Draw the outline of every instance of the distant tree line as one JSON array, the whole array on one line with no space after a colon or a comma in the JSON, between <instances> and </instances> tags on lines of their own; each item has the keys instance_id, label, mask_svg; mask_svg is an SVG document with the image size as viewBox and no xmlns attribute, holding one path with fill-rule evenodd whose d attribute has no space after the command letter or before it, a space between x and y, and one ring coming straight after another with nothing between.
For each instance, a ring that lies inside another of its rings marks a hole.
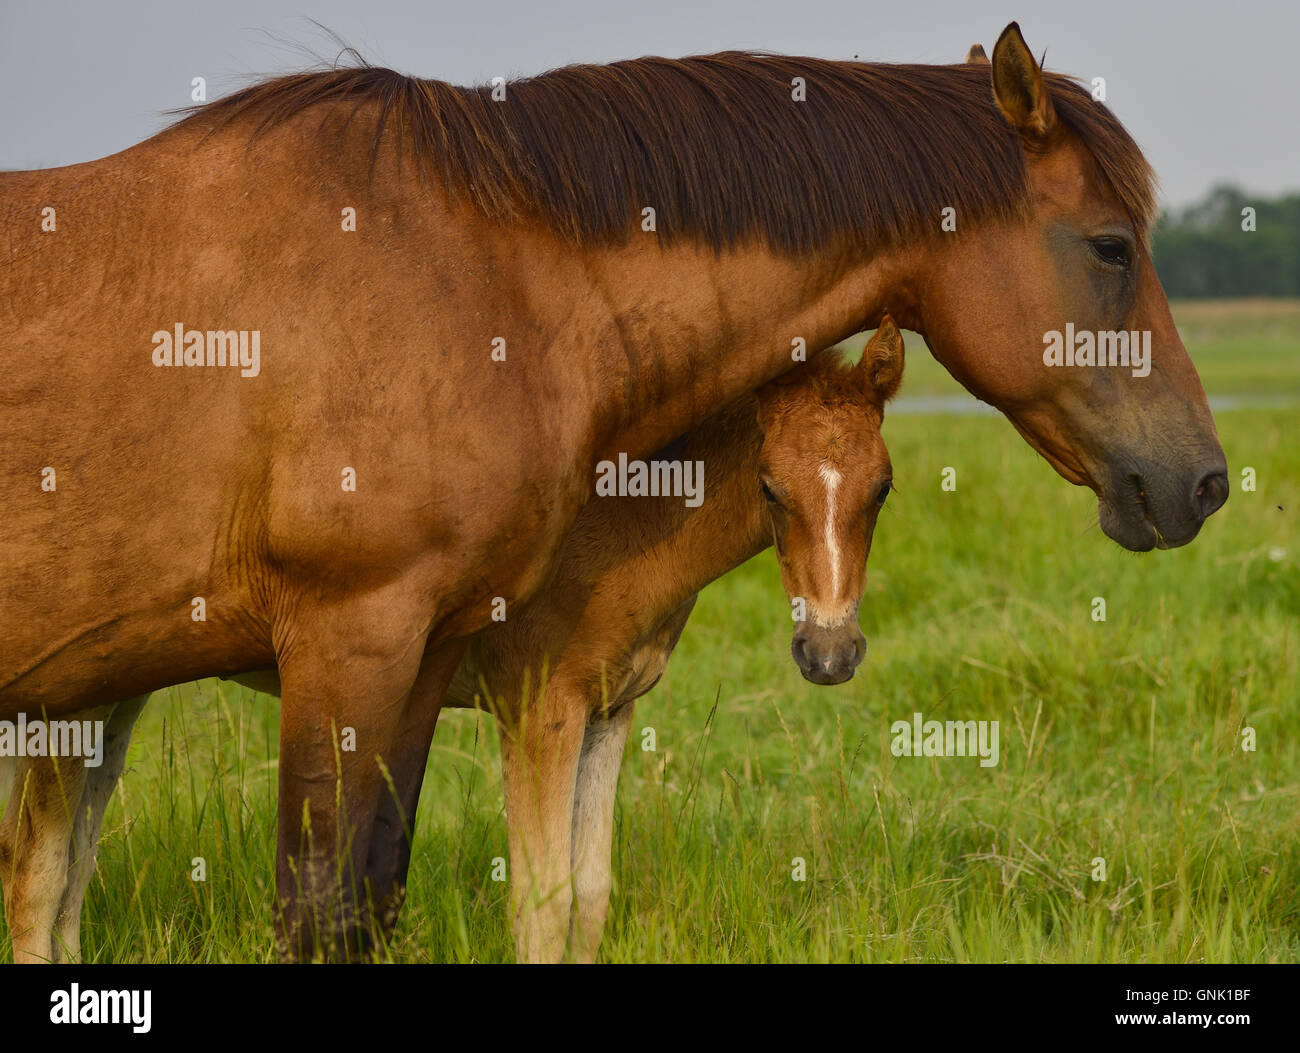
<instances>
[{"instance_id":1,"label":"distant tree line","mask_svg":"<svg viewBox=\"0 0 1300 1053\"><path fill-rule=\"evenodd\" d=\"M1158 221L1153 234L1154 262L1168 296L1177 298L1272 297L1300 297L1300 192L1272 199L1249 195L1234 186L1217 186L1203 200L1183 209L1166 212Z\"/></svg>"}]
</instances>

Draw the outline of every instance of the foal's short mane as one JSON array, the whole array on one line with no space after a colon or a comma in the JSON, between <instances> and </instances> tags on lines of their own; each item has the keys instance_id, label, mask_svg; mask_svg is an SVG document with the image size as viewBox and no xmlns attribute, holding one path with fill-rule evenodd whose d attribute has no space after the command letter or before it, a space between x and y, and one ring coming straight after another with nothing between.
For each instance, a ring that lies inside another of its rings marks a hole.
<instances>
[{"instance_id":1,"label":"foal's short mane","mask_svg":"<svg viewBox=\"0 0 1300 1053\"><path fill-rule=\"evenodd\" d=\"M837 349L831 348L795 366L768 384L774 390L783 391L790 396L801 399L808 398L832 408L878 406L878 399L872 393L864 375L855 362L842 355Z\"/></svg>"},{"instance_id":2,"label":"foal's short mane","mask_svg":"<svg viewBox=\"0 0 1300 1053\"><path fill-rule=\"evenodd\" d=\"M995 106L988 66L883 65L735 51L678 60L650 57L601 65L574 65L508 84L504 101L493 101L491 86L465 88L366 65L269 79L195 110L186 120L250 118L261 132L321 103L344 103L373 113L376 153L387 123L393 120L422 167L438 177L447 191L495 218L537 215L563 236L579 243L621 243L638 226L643 208L653 206L660 238L698 240L718 250L755 239L783 252L801 252L850 241L876 247L936 231L942 208L954 207L959 225L1021 214L1027 203L1026 165L1017 137ZM1044 74L1059 118L1078 135L1142 235L1153 220L1153 173L1135 143L1108 108L1063 74ZM793 101L793 78L803 78L807 100Z\"/></svg>"}]
</instances>

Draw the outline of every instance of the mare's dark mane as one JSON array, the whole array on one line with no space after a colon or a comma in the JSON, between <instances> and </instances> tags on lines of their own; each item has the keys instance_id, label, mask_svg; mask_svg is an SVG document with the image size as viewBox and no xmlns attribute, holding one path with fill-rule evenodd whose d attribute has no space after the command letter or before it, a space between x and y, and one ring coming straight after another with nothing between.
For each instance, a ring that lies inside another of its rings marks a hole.
<instances>
[{"instance_id":1,"label":"mare's dark mane","mask_svg":"<svg viewBox=\"0 0 1300 1053\"><path fill-rule=\"evenodd\" d=\"M262 132L322 103L339 103L363 110L373 119L376 152L386 127L449 192L495 218L535 215L578 244L619 242L637 228L643 207L654 207L660 238L696 240L719 250L756 239L781 252L803 252L850 240L873 247L935 232L944 208L955 208L959 225L1020 214L1027 204L1026 166L1016 135L995 107L988 65L884 65L736 52L681 59L645 58L602 65L575 65L507 84L504 101L493 100L491 86L465 88L365 65L267 80L195 110L186 121L249 119ZM1142 235L1153 220L1153 174L1135 143L1111 112L1072 79L1044 73L1059 119L1079 136ZM792 100L794 78L803 78L806 101Z\"/></svg>"}]
</instances>

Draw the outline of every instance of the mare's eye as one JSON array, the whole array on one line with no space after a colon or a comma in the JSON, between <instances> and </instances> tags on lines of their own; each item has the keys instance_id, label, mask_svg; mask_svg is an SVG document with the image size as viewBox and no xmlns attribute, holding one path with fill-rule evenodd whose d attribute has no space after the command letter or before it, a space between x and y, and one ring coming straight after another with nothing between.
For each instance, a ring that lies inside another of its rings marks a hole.
<instances>
[{"instance_id":1,"label":"mare's eye","mask_svg":"<svg viewBox=\"0 0 1300 1053\"><path fill-rule=\"evenodd\" d=\"M1091 249L1098 258L1109 265L1126 268L1131 265L1131 253L1128 245L1123 239L1114 237L1100 237L1090 241Z\"/></svg>"},{"instance_id":2,"label":"mare's eye","mask_svg":"<svg viewBox=\"0 0 1300 1053\"><path fill-rule=\"evenodd\" d=\"M891 482L885 482L881 487L877 497L877 503L883 506L891 490Z\"/></svg>"},{"instance_id":3,"label":"mare's eye","mask_svg":"<svg viewBox=\"0 0 1300 1053\"><path fill-rule=\"evenodd\" d=\"M763 498L770 503L776 503L776 498L769 486L766 480L760 480L760 485Z\"/></svg>"}]
</instances>

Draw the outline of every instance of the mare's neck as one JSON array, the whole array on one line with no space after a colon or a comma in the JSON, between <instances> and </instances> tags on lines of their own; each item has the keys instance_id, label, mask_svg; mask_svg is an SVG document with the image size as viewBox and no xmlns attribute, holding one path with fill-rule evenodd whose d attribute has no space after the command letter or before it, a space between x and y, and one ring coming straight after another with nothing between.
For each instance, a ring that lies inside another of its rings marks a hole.
<instances>
[{"instance_id":1,"label":"mare's neck","mask_svg":"<svg viewBox=\"0 0 1300 1053\"><path fill-rule=\"evenodd\" d=\"M699 425L720 407L728 406L792 367L796 339L813 355L863 329L876 326L883 311L906 312L916 252L886 251L865 262L846 264L838 254L787 258L756 247L717 255L704 248L660 249L649 233L619 249L596 252L586 269L591 292L609 311L592 351L599 367L604 394L593 433L597 460L623 453L641 457Z\"/></svg>"}]
</instances>

